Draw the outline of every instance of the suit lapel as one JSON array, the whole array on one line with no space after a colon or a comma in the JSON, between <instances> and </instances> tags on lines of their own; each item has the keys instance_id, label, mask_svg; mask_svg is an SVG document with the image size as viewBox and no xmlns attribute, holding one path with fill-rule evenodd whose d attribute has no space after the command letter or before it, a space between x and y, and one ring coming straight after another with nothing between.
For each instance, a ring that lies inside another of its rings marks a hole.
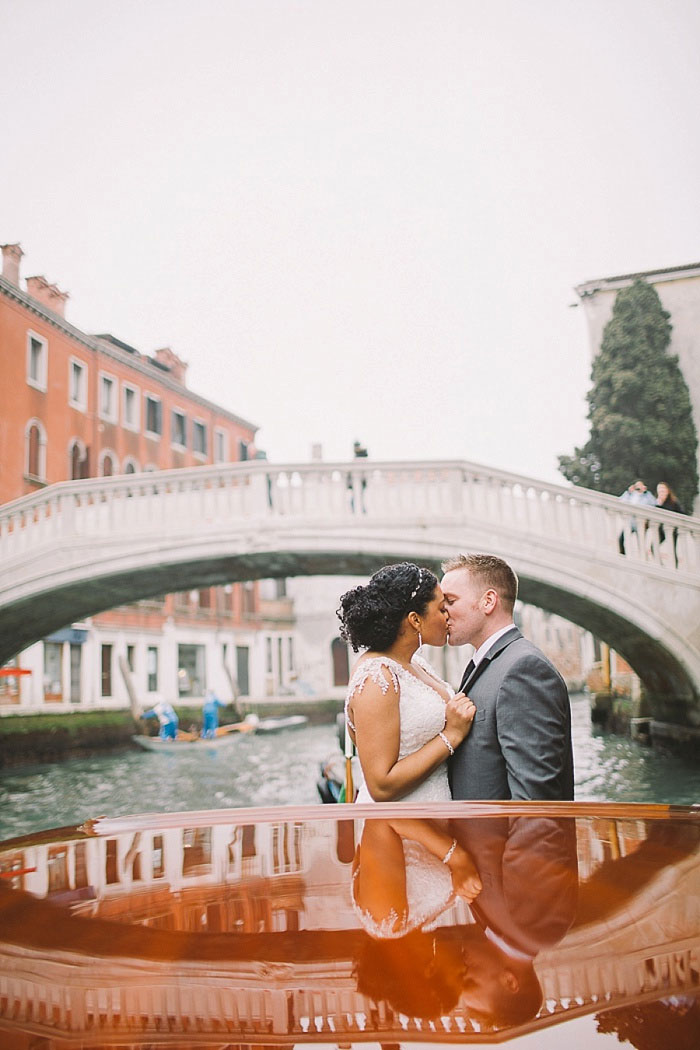
<instances>
[{"instance_id":1,"label":"suit lapel","mask_svg":"<svg viewBox=\"0 0 700 1050\"><path fill-rule=\"evenodd\" d=\"M518 628L514 627L501 636L491 649L490 648L474 670L473 669L468 676L464 677L458 691L466 693L468 689L472 688L475 683L484 672L489 665L509 644L522 636Z\"/></svg>"}]
</instances>

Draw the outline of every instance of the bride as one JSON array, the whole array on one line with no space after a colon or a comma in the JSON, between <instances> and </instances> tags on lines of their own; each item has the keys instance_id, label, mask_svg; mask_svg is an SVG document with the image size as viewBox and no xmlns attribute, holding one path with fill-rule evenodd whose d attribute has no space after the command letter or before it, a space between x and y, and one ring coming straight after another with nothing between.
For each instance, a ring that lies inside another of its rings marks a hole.
<instances>
[{"instance_id":1,"label":"bride","mask_svg":"<svg viewBox=\"0 0 700 1050\"><path fill-rule=\"evenodd\" d=\"M447 611L437 578L428 570L409 562L383 567L366 584L347 592L340 599L341 636L351 644L354 650L365 649L352 672L345 705L347 725L357 749L364 780L357 797L356 802L378 802L394 800L429 801L450 801L446 760L469 733L475 712L474 704L463 694L456 694L418 653L422 643L443 647L447 639Z\"/></svg>"}]
</instances>

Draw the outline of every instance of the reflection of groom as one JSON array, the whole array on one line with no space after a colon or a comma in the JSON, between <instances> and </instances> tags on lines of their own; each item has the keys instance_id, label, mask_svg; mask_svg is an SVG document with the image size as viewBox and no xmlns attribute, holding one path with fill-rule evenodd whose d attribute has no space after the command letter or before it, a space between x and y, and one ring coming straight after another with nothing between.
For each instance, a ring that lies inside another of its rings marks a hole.
<instances>
[{"instance_id":1,"label":"reflection of groom","mask_svg":"<svg viewBox=\"0 0 700 1050\"><path fill-rule=\"evenodd\" d=\"M532 963L538 952L559 942L575 919L578 887L575 820L568 818L555 819L531 817L507 818L477 818L452 821L452 830L459 843L468 851L481 879L482 890L469 906L476 923L463 929L462 952L466 970L461 1001L472 1015L498 1027L522 1023L534 1017L541 1005L542 991Z\"/></svg>"},{"instance_id":2,"label":"reflection of groom","mask_svg":"<svg viewBox=\"0 0 700 1050\"><path fill-rule=\"evenodd\" d=\"M511 800L572 800L574 788L570 706L566 686L558 671L538 648L523 637L513 621L513 609L517 594L517 577L505 561L492 555L460 555L444 564L445 574L441 584L447 606L450 645L472 644L476 650L459 687L477 706L471 731L450 760L450 783L454 799Z\"/></svg>"}]
</instances>

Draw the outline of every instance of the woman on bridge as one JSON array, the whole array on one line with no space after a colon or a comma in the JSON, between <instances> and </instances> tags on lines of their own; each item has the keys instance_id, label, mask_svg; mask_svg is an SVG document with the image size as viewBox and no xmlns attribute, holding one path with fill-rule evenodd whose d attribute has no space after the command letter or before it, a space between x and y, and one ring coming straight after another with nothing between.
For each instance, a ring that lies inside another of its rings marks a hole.
<instances>
[{"instance_id":1,"label":"woman on bridge","mask_svg":"<svg viewBox=\"0 0 700 1050\"><path fill-rule=\"evenodd\" d=\"M346 702L346 723L357 749L364 780L355 801L362 802L398 800L450 801L446 761L470 731L476 708L464 694L456 694L418 653L422 643L443 647L447 639L447 614L442 592L433 573L410 562L380 569L367 584L343 594L338 614L341 621L341 636L352 644L354 651L365 648L351 675Z\"/></svg>"}]
</instances>

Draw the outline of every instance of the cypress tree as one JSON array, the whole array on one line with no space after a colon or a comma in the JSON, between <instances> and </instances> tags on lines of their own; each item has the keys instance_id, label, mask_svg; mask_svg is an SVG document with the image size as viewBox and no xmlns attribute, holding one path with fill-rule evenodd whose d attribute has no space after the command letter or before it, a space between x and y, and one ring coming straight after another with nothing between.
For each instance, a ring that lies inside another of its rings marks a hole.
<instances>
[{"instance_id":1,"label":"cypress tree","mask_svg":"<svg viewBox=\"0 0 700 1050\"><path fill-rule=\"evenodd\" d=\"M589 440L571 456L559 456L559 469L566 478L575 484L618 495L639 477L654 491L659 481L667 481L689 513L698 490L697 437L688 388L680 369L677 356L667 353L671 333L670 316L663 308L656 289L638 278L634 283L617 294L611 318L604 330L601 348L592 365L592 387L587 396L591 428Z\"/></svg>"}]
</instances>

